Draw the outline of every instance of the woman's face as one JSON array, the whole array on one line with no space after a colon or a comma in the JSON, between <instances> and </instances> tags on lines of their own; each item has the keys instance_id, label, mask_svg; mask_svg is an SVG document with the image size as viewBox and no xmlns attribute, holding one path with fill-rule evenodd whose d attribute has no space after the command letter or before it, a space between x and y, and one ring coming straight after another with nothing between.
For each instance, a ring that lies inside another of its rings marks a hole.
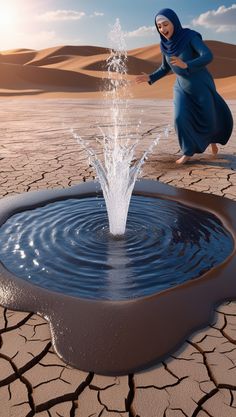
<instances>
[{"instance_id":1,"label":"woman's face","mask_svg":"<svg viewBox=\"0 0 236 417\"><path fill-rule=\"evenodd\" d=\"M162 34L166 39L170 39L172 36L174 32L174 25L169 21L163 21L162 23L158 23L157 26L160 34Z\"/></svg>"}]
</instances>

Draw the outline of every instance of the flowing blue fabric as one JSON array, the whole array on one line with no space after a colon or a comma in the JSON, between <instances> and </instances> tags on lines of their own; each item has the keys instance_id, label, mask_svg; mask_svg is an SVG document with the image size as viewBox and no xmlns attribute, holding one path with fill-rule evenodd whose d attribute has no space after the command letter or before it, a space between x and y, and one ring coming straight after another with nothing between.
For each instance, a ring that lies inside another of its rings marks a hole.
<instances>
[{"instance_id":1,"label":"flowing blue fabric","mask_svg":"<svg viewBox=\"0 0 236 417\"><path fill-rule=\"evenodd\" d=\"M162 64L156 71L149 76L149 84L152 84L167 74L171 71L177 75L174 88L175 128L178 138L180 147L184 155L191 156L196 153L202 153L212 143L219 143L225 146L231 135L233 127L233 119L229 107L216 90L213 78L206 67L213 58L212 53L202 40L198 33L193 31L187 32L183 29L177 16L171 9L164 9L157 13L167 17L173 24L175 29L171 40L166 42L162 41L163 36L161 35L161 45L163 57ZM187 65L186 70L172 64L170 61L172 53L184 61Z\"/></svg>"}]
</instances>

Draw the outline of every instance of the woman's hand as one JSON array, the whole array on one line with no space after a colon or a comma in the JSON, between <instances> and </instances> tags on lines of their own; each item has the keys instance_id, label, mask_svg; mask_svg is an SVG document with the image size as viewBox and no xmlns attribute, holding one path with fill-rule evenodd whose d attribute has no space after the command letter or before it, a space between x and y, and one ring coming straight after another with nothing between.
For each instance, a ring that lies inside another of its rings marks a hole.
<instances>
[{"instance_id":1,"label":"woman's hand","mask_svg":"<svg viewBox=\"0 0 236 417\"><path fill-rule=\"evenodd\" d=\"M181 59L179 57L173 56L170 59L170 63L175 66L177 66L183 69L186 69L188 67L186 63Z\"/></svg>"},{"instance_id":2,"label":"woman's hand","mask_svg":"<svg viewBox=\"0 0 236 417\"><path fill-rule=\"evenodd\" d=\"M135 82L139 84L139 83L148 82L149 80L149 75L145 73L142 73L142 74L138 76L135 78Z\"/></svg>"}]
</instances>

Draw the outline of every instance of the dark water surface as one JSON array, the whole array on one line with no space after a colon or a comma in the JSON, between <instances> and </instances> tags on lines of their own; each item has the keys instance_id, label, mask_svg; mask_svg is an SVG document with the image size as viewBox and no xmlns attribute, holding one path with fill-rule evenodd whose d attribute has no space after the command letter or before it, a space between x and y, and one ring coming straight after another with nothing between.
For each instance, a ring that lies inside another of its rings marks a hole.
<instances>
[{"instance_id":1,"label":"dark water surface","mask_svg":"<svg viewBox=\"0 0 236 417\"><path fill-rule=\"evenodd\" d=\"M209 212L192 208L174 201L142 196L132 196L125 235L119 240L110 235L105 204L102 197L88 197L80 199L69 199L49 204L45 206L13 215L0 227L0 260L8 270L20 277L44 288L74 296L91 299L125 300L149 295L198 277L223 261L232 252L234 243L230 233L225 229L219 219Z\"/></svg>"}]
</instances>

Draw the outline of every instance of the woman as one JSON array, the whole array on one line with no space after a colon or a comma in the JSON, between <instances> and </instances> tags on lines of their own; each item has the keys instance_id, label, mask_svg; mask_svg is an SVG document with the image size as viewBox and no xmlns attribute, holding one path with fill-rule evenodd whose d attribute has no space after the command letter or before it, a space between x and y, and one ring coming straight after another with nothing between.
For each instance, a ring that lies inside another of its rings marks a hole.
<instances>
[{"instance_id":1,"label":"woman","mask_svg":"<svg viewBox=\"0 0 236 417\"><path fill-rule=\"evenodd\" d=\"M141 75L135 78L137 83L147 82L152 84L167 74L172 70L177 76L174 88L175 128L183 155L176 163L183 164L189 160L195 153L202 153L211 144L212 154L216 155L218 151L217 143L225 145L231 136L233 125L233 121L231 113L227 105L220 95L217 93L213 79L211 75L206 68L206 65L210 63L213 57L211 52L204 43L201 36L198 32L182 27L178 17L173 10L164 8L158 13L155 19L156 26L161 38L160 46L163 57L162 64L157 70L150 75L146 74Z\"/></svg>"}]
</instances>

